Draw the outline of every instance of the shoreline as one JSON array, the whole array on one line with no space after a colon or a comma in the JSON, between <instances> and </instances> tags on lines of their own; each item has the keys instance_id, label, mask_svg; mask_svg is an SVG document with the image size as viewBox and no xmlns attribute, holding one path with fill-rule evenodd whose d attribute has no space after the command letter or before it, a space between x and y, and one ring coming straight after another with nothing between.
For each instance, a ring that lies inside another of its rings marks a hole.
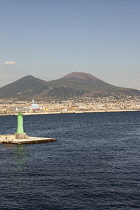
<instances>
[{"instance_id":1,"label":"shoreline","mask_svg":"<svg viewBox=\"0 0 140 210\"><path fill-rule=\"evenodd\" d=\"M24 112L22 113L25 117L25 115L40 115L55 114L68 114L75 113L73 114L84 113L82 114L87 113L101 113L108 112L106 113L111 112L137 112L137 111L139 112L140 110L96 110L92 111L92 110L90 111L68 111L62 112L64 111L52 112L41 112L25 113ZM0 113L0 116L16 116L19 114L17 113Z\"/></svg>"}]
</instances>

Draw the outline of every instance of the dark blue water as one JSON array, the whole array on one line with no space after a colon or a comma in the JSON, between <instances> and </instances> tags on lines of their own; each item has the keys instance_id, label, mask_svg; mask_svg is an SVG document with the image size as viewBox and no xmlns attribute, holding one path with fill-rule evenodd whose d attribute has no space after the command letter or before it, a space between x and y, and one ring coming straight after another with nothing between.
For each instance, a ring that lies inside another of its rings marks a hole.
<instances>
[{"instance_id":1,"label":"dark blue water","mask_svg":"<svg viewBox=\"0 0 140 210\"><path fill-rule=\"evenodd\" d=\"M0 144L0 209L13 210L13 209L36 210L61 210L65 209L74 210L92 210L101 209L105 210L120 209L140 209L140 112L127 112L123 113L100 113L78 114L43 115L35 116L24 116L24 128L27 134L31 136L52 137L57 139L57 142L43 144L23 145L6 145ZM0 117L0 134L14 133L16 130L16 117Z\"/></svg>"}]
</instances>

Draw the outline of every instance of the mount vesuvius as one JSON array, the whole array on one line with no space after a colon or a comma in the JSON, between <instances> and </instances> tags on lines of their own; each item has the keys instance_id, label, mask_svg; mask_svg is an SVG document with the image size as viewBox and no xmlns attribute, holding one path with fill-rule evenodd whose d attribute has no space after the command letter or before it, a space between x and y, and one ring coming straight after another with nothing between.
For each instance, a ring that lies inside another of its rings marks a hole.
<instances>
[{"instance_id":1,"label":"mount vesuvius","mask_svg":"<svg viewBox=\"0 0 140 210\"><path fill-rule=\"evenodd\" d=\"M14 98L26 100L26 99L37 98L43 98L45 97L61 99L66 99L71 97L84 96L98 96L121 95L140 95L140 91L135 89L118 87L107 83L90 74L85 73L81 72L73 72L59 79L50 81L47 81L36 78L30 75L22 78L16 81L5 86L0 88L0 97L3 98Z\"/></svg>"}]
</instances>

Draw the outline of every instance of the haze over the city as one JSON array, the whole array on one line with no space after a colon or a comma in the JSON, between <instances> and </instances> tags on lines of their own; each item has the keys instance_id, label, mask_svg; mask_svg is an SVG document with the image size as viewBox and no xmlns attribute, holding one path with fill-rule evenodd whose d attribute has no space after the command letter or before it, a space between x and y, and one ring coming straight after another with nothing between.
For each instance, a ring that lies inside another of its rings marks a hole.
<instances>
[{"instance_id":1,"label":"haze over the city","mask_svg":"<svg viewBox=\"0 0 140 210\"><path fill-rule=\"evenodd\" d=\"M118 86L140 89L140 65L139 61L140 53L140 4L139 0L64 0L26 0L22 1L16 0L0 0L0 76L0 87L5 85L27 75L31 75L48 81L59 78L69 73L76 71L89 73L111 84Z\"/></svg>"}]
</instances>

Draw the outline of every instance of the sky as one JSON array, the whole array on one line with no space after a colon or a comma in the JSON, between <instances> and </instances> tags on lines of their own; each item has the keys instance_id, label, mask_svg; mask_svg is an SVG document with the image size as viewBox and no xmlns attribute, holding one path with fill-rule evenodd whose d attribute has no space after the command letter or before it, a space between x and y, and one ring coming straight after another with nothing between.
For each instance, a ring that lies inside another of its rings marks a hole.
<instances>
[{"instance_id":1,"label":"sky","mask_svg":"<svg viewBox=\"0 0 140 210\"><path fill-rule=\"evenodd\" d=\"M140 0L0 0L0 87L1 87L27 75L32 75L41 79L48 81L60 78L72 72L82 72L89 73L104 81L117 86L140 89L140 11Z\"/></svg>"}]
</instances>

